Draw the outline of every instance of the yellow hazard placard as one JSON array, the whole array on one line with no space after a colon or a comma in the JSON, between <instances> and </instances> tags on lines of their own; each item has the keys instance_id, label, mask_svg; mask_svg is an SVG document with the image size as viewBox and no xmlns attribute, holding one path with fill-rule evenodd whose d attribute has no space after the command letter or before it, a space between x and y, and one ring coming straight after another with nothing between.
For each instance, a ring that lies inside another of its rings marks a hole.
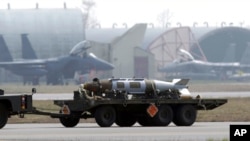
<instances>
[{"instance_id":1,"label":"yellow hazard placard","mask_svg":"<svg viewBox=\"0 0 250 141\"><path fill-rule=\"evenodd\" d=\"M157 114L158 110L157 106L156 105L152 103L153 104L149 104L151 105L147 108L147 113L152 117L153 117Z\"/></svg>"}]
</instances>

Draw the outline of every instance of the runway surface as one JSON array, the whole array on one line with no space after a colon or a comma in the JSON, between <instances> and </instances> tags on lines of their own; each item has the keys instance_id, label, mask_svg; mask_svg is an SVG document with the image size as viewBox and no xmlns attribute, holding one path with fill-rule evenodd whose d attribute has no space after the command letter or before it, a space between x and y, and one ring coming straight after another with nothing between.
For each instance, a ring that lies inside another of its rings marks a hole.
<instances>
[{"instance_id":1,"label":"runway surface","mask_svg":"<svg viewBox=\"0 0 250 141\"><path fill-rule=\"evenodd\" d=\"M198 141L217 140L221 140L225 139L229 140L229 124L250 124L250 122L196 122L193 126L187 127L178 127L171 123L168 127L142 127L138 125L131 127L122 128L115 125L111 127L107 128L100 128L97 124L93 123L82 123L78 124L75 128L64 128L60 123L54 124L7 124L4 128L0 130L0 140L15 140L50 141L78 141L82 140L91 141L100 141L98 140L107 141Z\"/></svg>"},{"instance_id":2,"label":"runway surface","mask_svg":"<svg viewBox=\"0 0 250 141\"><path fill-rule=\"evenodd\" d=\"M37 141L78 141L82 140L91 141L152 141L200 141L217 140L221 141L226 139L229 140L229 130L230 124L239 124L250 125L250 122L196 122L193 126L187 127L178 127L171 123L168 127L142 127L138 125L128 128L122 128L115 125L109 128L100 128L97 124L93 123L80 123L77 127L73 128L66 128L61 125L57 123L47 124L7 124L4 128L0 130L0 141L20 140ZM193 93L194 97L199 94L204 98L217 98L240 97L250 97L250 92L203 92L201 93ZM73 99L73 94L68 94L36 94L33 96L34 100L45 100L68 99Z\"/></svg>"},{"instance_id":3,"label":"runway surface","mask_svg":"<svg viewBox=\"0 0 250 141\"><path fill-rule=\"evenodd\" d=\"M200 93L196 92L193 92L192 94L193 96L197 96L198 94L202 96L202 98L229 98L250 97L250 92L198 92ZM34 94L33 99L36 100L60 100L73 99L73 94L69 93L55 94L41 94L37 93L39 94Z\"/></svg>"}]
</instances>

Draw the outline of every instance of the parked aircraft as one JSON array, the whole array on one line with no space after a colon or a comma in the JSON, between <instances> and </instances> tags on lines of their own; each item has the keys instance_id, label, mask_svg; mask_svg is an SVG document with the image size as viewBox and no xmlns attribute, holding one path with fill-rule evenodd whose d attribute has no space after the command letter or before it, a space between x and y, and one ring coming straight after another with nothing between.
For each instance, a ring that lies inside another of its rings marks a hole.
<instances>
[{"instance_id":1,"label":"parked aircraft","mask_svg":"<svg viewBox=\"0 0 250 141\"><path fill-rule=\"evenodd\" d=\"M238 62L211 62L207 62L199 60L197 60L187 51L183 49L178 49L178 56L179 58L168 64L164 67L159 69L158 68L159 72L165 72L170 78L170 76L179 77L187 77L195 79L226 79L237 72L237 71L242 70L250 69L250 65L241 64Z\"/></svg>"},{"instance_id":2,"label":"parked aircraft","mask_svg":"<svg viewBox=\"0 0 250 141\"><path fill-rule=\"evenodd\" d=\"M96 57L93 53L87 53L85 49L90 47L87 41L83 41L77 44L78 48L83 48L81 55L79 51L76 55L72 50L71 54L60 57L55 58L43 59L33 59L15 60L14 61L12 57L1 34L0 39L0 50L1 54L0 61L0 66L14 73L23 77L24 83L28 80L32 80L33 85L37 85L39 78L45 75L47 76L47 84L59 84L63 78L73 78L75 71L80 70L86 73L91 69L102 70L110 70L114 68L114 66L106 61ZM22 36L22 44L27 45L27 41L25 36ZM29 58L30 56L23 55ZM77 47L73 47L74 50Z\"/></svg>"},{"instance_id":3,"label":"parked aircraft","mask_svg":"<svg viewBox=\"0 0 250 141\"><path fill-rule=\"evenodd\" d=\"M13 61L9 51L5 44L5 49L0 50L0 57L2 53L9 54L8 60L3 55L0 61L0 66L9 70L21 76L25 77L32 76L33 83L34 82L37 82L33 80L33 79L38 80L41 76L46 75L47 77L47 84L60 84L63 79L69 79L73 78L76 72L80 72L80 74L84 74L89 73L91 69L100 70L110 70L114 68L114 66L106 61L96 57L93 53L88 53L85 51L93 45L93 44L99 47L103 47L103 46L111 48L116 48L115 44L116 45L123 44L127 44L127 40L123 40L131 37L131 35L136 33L139 37L134 37L134 40L140 39L144 35L146 28L146 24L137 24L128 30L122 35L116 38L109 43L101 43L93 41L83 41L74 46L68 55L60 57L55 58L43 59L31 59L27 60L27 58L33 58L29 56L24 60ZM27 39L27 35L22 35L23 42L27 42L25 44L31 47L26 47L26 49L32 48L30 44ZM136 46L136 44L130 43L131 46ZM38 75L37 73L42 71L42 74ZM139 29L145 29L143 30L137 30Z\"/></svg>"}]
</instances>

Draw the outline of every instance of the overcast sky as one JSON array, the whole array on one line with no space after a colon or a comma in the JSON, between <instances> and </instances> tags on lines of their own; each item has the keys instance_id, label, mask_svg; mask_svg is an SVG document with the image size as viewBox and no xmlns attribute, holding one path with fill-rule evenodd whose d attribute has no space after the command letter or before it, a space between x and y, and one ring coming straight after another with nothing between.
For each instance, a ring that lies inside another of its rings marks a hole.
<instances>
[{"instance_id":1,"label":"overcast sky","mask_svg":"<svg viewBox=\"0 0 250 141\"><path fill-rule=\"evenodd\" d=\"M142 22L147 23L154 23L155 25L159 24L157 19L158 15L164 11L169 10L171 15L170 21L172 26L176 26L176 23L180 22L183 25L192 26L194 22L197 22L197 26L204 26L204 21L208 22L210 26L220 26L223 21L227 24L232 23L236 26L240 26L239 22L240 23L244 23L243 26L250 26L250 3L246 0L93 0L97 3L94 9L94 14L103 27L111 27L113 23L117 23L118 26L122 26L123 23L127 23L130 27L134 25L133 24ZM81 0L0 0L0 8L6 8L8 2L10 3L12 8L29 8L34 7L35 3L39 1L39 5L41 8L50 7L58 7L62 6L64 1L66 1L68 6L73 8L81 4Z\"/></svg>"}]
</instances>

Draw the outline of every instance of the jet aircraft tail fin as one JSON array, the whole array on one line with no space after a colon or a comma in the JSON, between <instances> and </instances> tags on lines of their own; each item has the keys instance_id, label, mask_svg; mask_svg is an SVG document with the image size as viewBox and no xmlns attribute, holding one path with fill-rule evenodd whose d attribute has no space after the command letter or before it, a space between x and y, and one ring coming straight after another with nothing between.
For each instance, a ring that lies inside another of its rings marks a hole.
<instances>
[{"instance_id":1,"label":"jet aircraft tail fin","mask_svg":"<svg viewBox=\"0 0 250 141\"><path fill-rule=\"evenodd\" d=\"M2 35L0 35L0 62L14 61L13 60L13 59L8 48Z\"/></svg>"},{"instance_id":2,"label":"jet aircraft tail fin","mask_svg":"<svg viewBox=\"0 0 250 141\"><path fill-rule=\"evenodd\" d=\"M33 48L32 47L30 42L27 36L27 34L21 34L22 46L22 58L25 59L37 59L37 56Z\"/></svg>"}]
</instances>

